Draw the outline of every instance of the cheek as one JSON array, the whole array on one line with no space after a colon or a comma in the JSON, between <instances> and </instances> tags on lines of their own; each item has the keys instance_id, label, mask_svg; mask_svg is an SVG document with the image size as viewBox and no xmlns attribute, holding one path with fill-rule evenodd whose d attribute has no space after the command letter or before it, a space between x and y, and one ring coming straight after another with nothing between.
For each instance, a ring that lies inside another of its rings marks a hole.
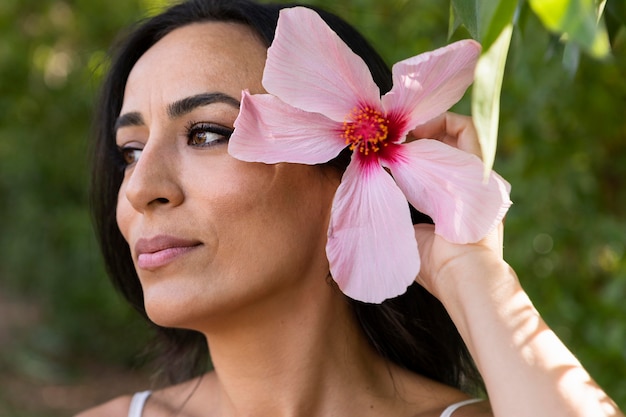
<instances>
[{"instance_id":1,"label":"cheek","mask_svg":"<svg viewBox=\"0 0 626 417\"><path fill-rule=\"evenodd\" d=\"M244 246L261 245L261 248L271 249L271 245L279 245L283 248L285 240L293 240L294 236L301 235L303 240L310 236L312 231L320 231L325 235L327 213L330 209L332 192L323 195L317 167L281 164L271 165L243 162L232 160L222 169L214 172L214 176L205 182L195 193L203 195L202 205L208 208L218 227L225 232L221 235L231 236L235 240L243 240L237 244Z\"/></svg>"},{"instance_id":2,"label":"cheek","mask_svg":"<svg viewBox=\"0 0 626 417\"><path fill-rule=\"evenodd\" d=\"M124 185L123 183L118 193L118 196L116 208L116 219L118 227L126 240L128 241L129 237L129 231L131 223L132 215L134 211L125 196Z\"/></svg>"},{"instance_id":3,"label":"cheek","mask_svg":"<svg viewBox=\"0 0 626 417\"><path fill-rule=\"evenodd\" d=\"M194 190L188 189L188 197L196 201L191 202L195 210L203 212L217 228L223 231L220 236L229 237L231 241L249 238L260 230L269 228L275 216L281 213L272 191L274 180L274 166L267 165L243 163L238 161L229 161L230 163L222 165L220 169L212 170L211 175L202 180L195 183Z\"/></svg>"},{"instance_id":4,"label":"cheek","mask_svg":"<svg viewBox=\"0 0 626 417\"><path fill-rule=\"evenodd\" d=\"M240 178L233 182L224 181L219 204L222 212L227 216L238 235L251 238L251 234L257 235L258 243L270 250L279 248L291 252L295 249L292 245L305 246L309 241L317 246L320 240L325 241L332 200L336 187L334 181L322 176L320 167L290 164L267 165L261 164L246 164L238 171Z\"/></svg>"}]
</instances>

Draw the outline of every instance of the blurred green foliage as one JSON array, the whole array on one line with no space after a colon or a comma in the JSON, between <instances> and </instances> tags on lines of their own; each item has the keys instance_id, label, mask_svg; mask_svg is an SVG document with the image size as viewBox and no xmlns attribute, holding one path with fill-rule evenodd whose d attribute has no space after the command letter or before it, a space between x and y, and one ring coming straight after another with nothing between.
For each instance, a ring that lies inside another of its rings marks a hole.
<instances>
[{"instance_id":1,"label":"blurred green foliage","mask_svg":"<svg viewBox=\"0 0 626 417\"><path fill-rule=\"evenodd\" d=\"M13 314L15 323L3 323L2 327L13 331L0 339L0 415L5 416L2 403L12 403L10 384L23 378L41 385L70 384L76 382L83 365L91 361L132 364L135 360L138 339L142 339L139 322L111 289L103 270L91 227L87 206L88 167L87 154L92 107L107 49L122 28L144 13L139 2L3 0L0 4L0 292L3 300L19 300L36 306L35 318L23 323L21 309ZM16 407L9 415L19 416L20 409ZM27 400L36 401L36 391ZM11 319L5 315L0 321Z\"/></svg>"},{"instance_id":2,"label":"blurred green foliage","mask_svg":"<svg viewBox=\"0 0 626 417\"><path fill-rule=\"evenodd\" d=\"M106 52L122 28L161 7L166 1L131 0L120 2L105 0L2 0L0 6L0 300L20 300L36 307L37 317L20 327L21 315L0 317L0 416L11 401L2 385L22 376L40 385L81 384L96 376L85 373L91 363L131 368L141 362L136 358L149 337L145 327L119 299L107 281L92 234L87 204L88 160L91 112L106 59ZM626 404L626 306L623 300L626 295L626 176L626 36L623 30L612 37L612 58L600 62L582 55L575 75L563 69L563 47L527 9L520 12L526 14L515 29L503 84L500 135L496 169L512 183L514 205L508 214L505 253L542 314L605 389L625 408ZM320 5L340 14L364 33L390 63L448 43L449 3L436 0L344 0L309 0L304 3ZM467 96L455 109L462 113L470 111ZM26 416L13 401L12 416ZM453 37L467 36L461 27ZM12 329L13 333L2 336L2 329Z\"/></svg>"}]
</instances>

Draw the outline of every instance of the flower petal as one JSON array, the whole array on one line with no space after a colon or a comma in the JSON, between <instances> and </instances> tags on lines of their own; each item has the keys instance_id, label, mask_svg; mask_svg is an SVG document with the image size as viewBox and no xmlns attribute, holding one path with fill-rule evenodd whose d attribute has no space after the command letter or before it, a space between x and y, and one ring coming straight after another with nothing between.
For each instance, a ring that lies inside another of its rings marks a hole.
<instances>
[{"instance_id":1,"label":"flower petal","mask_svg":"<svg viewBox=\"0 0 626 417\"><path fill-rule=\"evenodd\" d=\"M228 150L233 157L245 161L271 163L286 162L308 164L316 164L326 162L337 156L346 145L337 131L342 125L319 114L306 112L292 107L273 96L266 94L251 95L245 90L242 95L241 110L235 122L235 129L229 141Z\"/></svg>"},{"instance_id":2,"label":"flower petal","mask_svg":"<svg viewBox=\"0 0 626 417\"><path fill-rule=\"evenodd\" d=\"M331 30L317 13L310 9L302 7L281 10L275 38L269 50L262 83L268 92L277 96L287 103L307 111L321 113L336 121L343 122L346 116L359 104L366 103L372 105L380 103L380 92L363 60L358 56Z\"/></svg>"},{"instance_id":3,"label":"flower petal","mask_svg":"<svg viewBox=\"0 0 626 417\"><path fill-rule=\"evenodd\" d=\"M481 48L479 44L472 40L463 40L435 50L396 63L393 67L393 88L382 99L384 109L389 114L403 115L408 120L407 129L412 129L444 112L461 99L466 90L472 82L474 77L474 70ZM409 132L404 132L403 137Z\"/></svg>"},{"instance_id":4,"label":"flower petal","mask_svg":"<svg viewBox=\"0 0 626 417\"><path fill-rule=\"evenodd\" d=\"M388 160L383 164L389 167L398 185L415 208L431 217L435 224L435 232L451 242L460 243L477 242L501 222L511 204L509 196L510 184L493 171L487 182L483 182L483 165L479 158L474 155L464 152L435 140L424 139L397 146L394 160Z\"/></svg>"},{"instance_id":5,"label":"flower petal","mask_svg":"<svg viewBox=\"0 0 626 417\"><path fill-rule=\"evenodd\" d=\"M334 199L328 235L327 254L330 264L331 274L343 292L351 298L376 304L405 292L407 287L415 280L420 268L420 261L415 237L407 201L390 176L379 164L365 163L355 154L345 173Z\"/></svg>"}]
</instances>

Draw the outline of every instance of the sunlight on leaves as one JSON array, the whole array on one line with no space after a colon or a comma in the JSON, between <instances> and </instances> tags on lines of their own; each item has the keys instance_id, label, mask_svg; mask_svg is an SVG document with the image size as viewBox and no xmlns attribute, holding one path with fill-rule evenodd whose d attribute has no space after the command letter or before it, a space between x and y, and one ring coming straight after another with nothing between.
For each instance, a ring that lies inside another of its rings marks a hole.
<instances>
[{"instance_id":1,"label":"sunlight on leaves","mask_svg":"<svg viewBox=\"0 0 626 417\"><path fill-rule=\"evenodd\" d=\"M174 3L172 0L142 0L140 1L142 9L146 11L149 16L152 16L156 15Z\"/></svg>"},{"instance_id":2,"label":"sunlight on leaves","mask_svg":"<svg viewBox=\"0 0 626 417\"><path fill-rule=\"evenodd\" d=\"M449 38L458 27L462 23L473 38L481 42L483 49L483 54L478 62L473 90L471 107L481 147L485 169L485 177L489 174L494 162L497 145L500 103L500 94L506 60L512 33L514 16L518 5L517 1L505 0L485 2L478 0L452 0L450 8Z\"/></svg>"},{"instance_id":3,"label":"sunlight on leaves","mask_svg":"<svg viewBox=\"0 0 626 417\"><path fill-rule=\"evenodd\" d=\"M595 58L602 58L609 55L610 49L608 35L603 21L600 17L603 11L605 2L600 2L598 6L594 0L529 0L530 7L540 19L545 27L549 30L564 35L565 40L570 40L578 44L588 53Z\"/></svg>"},{"instance_id":4,"label":"sunlight on leaves","mask_svg":"<svg viewBox=\"0 0 626 417\"><path fill-rule=\"evenodd\" d=\"M512 22L504 28L496 40L488 50L484 51L477 64L471 102L472 113L480 144L483 158L486 178L494 163L497 145L500 105L500 95L507 56L513 29Z\"/></svg>"}]
</instances>

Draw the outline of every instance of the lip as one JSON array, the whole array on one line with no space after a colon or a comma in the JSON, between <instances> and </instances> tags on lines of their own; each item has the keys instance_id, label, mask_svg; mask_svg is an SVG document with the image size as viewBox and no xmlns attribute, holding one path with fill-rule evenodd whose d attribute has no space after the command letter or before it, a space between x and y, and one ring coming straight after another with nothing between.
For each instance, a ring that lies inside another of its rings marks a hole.
<instances>
[{"instance_id":1,"label":"lip","mask_svg":"<svg viewBox=\"0 0 626 417\"><path fill-rule=\"evenodd\" d=\"M138 240L135 246L135 253L137 257L137 267L146 270L154 270L169 264L178 258L194 250L202 245L202 241L180 238L164 235L160 235L147 239L143 238Z\"/></svg>"}]
</instances>

